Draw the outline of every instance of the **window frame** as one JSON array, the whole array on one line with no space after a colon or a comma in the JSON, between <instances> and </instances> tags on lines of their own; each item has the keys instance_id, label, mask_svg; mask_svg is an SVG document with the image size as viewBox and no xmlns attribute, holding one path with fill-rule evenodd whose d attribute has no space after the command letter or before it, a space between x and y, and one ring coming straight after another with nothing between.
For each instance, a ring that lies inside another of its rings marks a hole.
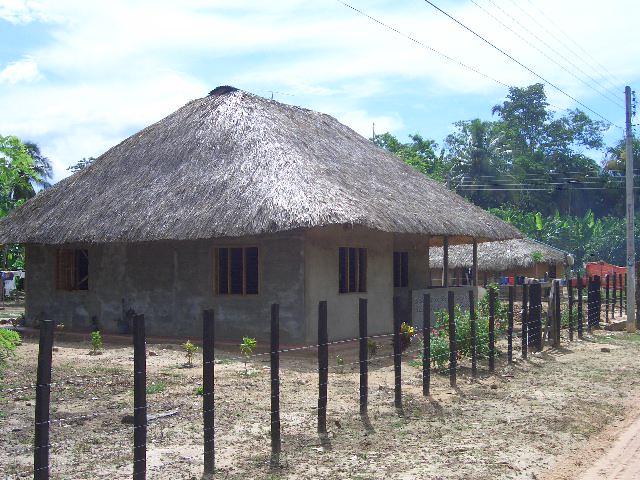
<instances>
[{"instance_id":1,"label":"window frame","mask_svg":"<svg viewBox=\"0 0 640 480\"><path fill-rule=\"evenodd\" d=\"M226 297L257 297L261 294L262 286L261 278L262 264L262 256L258 245L250 244L252 245L231 245L217 246L213 248L214 281L213 290L215 296ZM242 249L242 293L231 293L231 249ZM257 293L247 293L247 250L255 248L257 252L257 260L256 264L257 270L257 282L256 280ZM220 292L220 275L219 252L222 248L228 250L227 257L227 293Z\"/></svg>"},{"instance_id":2,"label":"window frame","mask_svg":"<svg viewBox=\"0 0 640 480\"><path fill-rule=\"evenodd\" d=\"M368 287L368 252L366 247L358 246L340 246L338 249L338 294L366 294ZM355 262L355 272L353 273L354 285L354 289L350 289L351 283L351 273L350 262L352 250L354 253L353 258ZM344 276L342 270L342 257L344 251L344 263L345 267ZM344 277L344 292L342 286L342 280Z\"/></svg>"},{"instance_id":3,"label":"window frame","mask_svg":"<svg viewBox=\"0 0 640 480\"><path fill-rule=\"evenodd\" d=\"M69 292L84 292L90 290L90 277L89 248L77 248L61 247L56 249L55 256L54 279L55 290ZM86 274L83 278L79 278L79 267L78 256L83 255L86 259ZM63 269L62 266L63 261L68 264ZM86 289L80 286L86 282ZM62 259L64 254L67 259Z\"/></svg>"}]
</instances>

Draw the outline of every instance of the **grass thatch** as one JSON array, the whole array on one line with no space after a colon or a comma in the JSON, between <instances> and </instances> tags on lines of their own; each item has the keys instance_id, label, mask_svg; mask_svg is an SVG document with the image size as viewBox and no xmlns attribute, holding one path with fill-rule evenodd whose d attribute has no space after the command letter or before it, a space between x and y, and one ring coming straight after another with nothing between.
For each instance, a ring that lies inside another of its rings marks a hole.
<instances>
[{"instance_id":1,"label":"grass thatch","mask_svg":"<svg viewBox=\"0 0 640 480\"><path fill-rule=\"evenodd\" d=\"M473 236L482 241L520 237L517 230L431 180L328 115L262 98L230 87L219 87L206 97L192 101L164 119L131 136L99 157L94 164L42 192L0 222L0 242L56 244L78 242L100 242L199 239L252 235L334 224L358 225L382 231L453 236L452 242Z\"/></svg>"},{"instance_id":2,"label":"grass thatch","mask_svg":"<svg viewBox=\"0 0 640 480\"><path fill-rule=\"evenodd\" d=\"M569 253L531 239L516 239L512 240L482 243L478 245L478 271L506 271L517 268L527 268L532 266L536 263L565 264ZM473 251L471 245L457 245L449 248L449 268L471 268L473 261ZM430 249L430 268L443 268L443 248L439 247Z\"/></svg>"}]
</instances>

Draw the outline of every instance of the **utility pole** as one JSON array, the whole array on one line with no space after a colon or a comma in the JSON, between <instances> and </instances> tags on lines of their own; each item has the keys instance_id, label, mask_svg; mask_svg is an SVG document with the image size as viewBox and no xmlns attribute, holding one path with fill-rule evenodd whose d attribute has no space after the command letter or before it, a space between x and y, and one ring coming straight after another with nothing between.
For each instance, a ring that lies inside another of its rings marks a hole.
<instances>
[{"instance_id":1,"label":"utility pole","mask_svg":"<svg viewBox=\"0 0 640 480\"><path fill-rule=\"evenodd\" d=\"M625 92L626 118L626 221L627 246L627 281L626 286L627 300L627 323L626 321L627 332L632 333L636 331L635 318L635 258L634 235L634 178L632 132L631 120L632 114L631 88L626 85Z\"/></svg>"}]
</instances>

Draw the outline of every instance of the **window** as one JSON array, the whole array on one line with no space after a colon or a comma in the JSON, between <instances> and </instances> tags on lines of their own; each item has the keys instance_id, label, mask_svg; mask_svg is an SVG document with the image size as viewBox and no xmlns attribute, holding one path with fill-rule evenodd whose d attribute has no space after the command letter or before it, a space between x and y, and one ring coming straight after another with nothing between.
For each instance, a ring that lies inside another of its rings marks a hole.
<instances>
[{"instance_id":1,"label":"window","mask_svg":"<svg viewBox=\"0 0 640 480\"><path fill-rule=\"evenodd\" d=\"M408 287L409 280L408 279L408 252L393 252L393 274L394 288L403 288Z\"/></svg>"},{"instance_id":2,"label":"window","mask_svg":"<svg viewBox=\"0 0 640 480\"><path fill-rule=\"evenodd\" d=\"M339 293L366 292L367 257L366 255L367 251L363 248L355 248L339 247Z\"/></svg>"},{"instance_id":3,"label":"window","mask_svg":"<svg viewBox=\"0 0 640 480\"><path fill-rule=\"evenodd\" d=\"M231 247L229 248L217 248L217 293L223 295L258 295L259 275L258 259L258 247Z\"/></svg>"},{"instance_id":4,"label":"window","mask_svg":"<svg viewBox=\"0 0 640 480\"><path fill-rule=\"evenodd\" d=\"M56 288L60 290L88 290L89 282L88 251L84 249L58 249L56 257Z\"/></svg>"}]
</instances>

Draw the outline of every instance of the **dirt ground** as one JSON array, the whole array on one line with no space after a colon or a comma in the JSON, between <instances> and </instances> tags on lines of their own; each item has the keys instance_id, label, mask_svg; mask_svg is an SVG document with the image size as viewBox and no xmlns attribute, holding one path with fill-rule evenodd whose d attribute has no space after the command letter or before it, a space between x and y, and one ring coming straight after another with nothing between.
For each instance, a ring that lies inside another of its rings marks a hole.
<instances>
[{"instance_id":1,"label":"dirt ground","mask_svg":"<svg viewBox=\"0 0 640 480\"><path fill-rule=\"evenodd\" d=\"M369 426L358 415L358 383L356 343L330 349L329 399L328 404L329 442L321 442L316 433L317 376L315 350L281 355L281 405L283 452L280 469L270 470L268 356L251 360L246 376L236 348L217 352L216 377L216 478L241 479L251 478L454 479L577 478L609 445L616 435L602 436L605 431L613 432L628 419L625 406L636 402L640 388L638 361L640 335L600 331L570 345L565 337L562 348L532 355L509 366L501 356L494 375L488 375L486 364L481 362L479 379L473 381L464 359L456 390L450 389L447 375L432 376L432 398L423 398L420 369L410 365L411 355L403 363L403 413L393 407L393 372L388 341L370 367ZM127 345L107 345L102 355L89 356L90 342L57 338L53 360L51 447L52 478L131 478L133 427L120 421L133 412L132 348ZM202 468L202 440L201 399L195 392L201 381L201 357L197 354L194 368L184 368L185 357L178 345L151 344L148 349L158 355L148 357L149 414L178 410L175 415L151 421L148 430L148 478L200 479ZM27 387L35 381L37 341L28 338L8 363L0 393L0 478L26 478L31 476L34 400L34 389ZM335 364L338 353L345 358L344 372Z\"/></svg>"}]
</instances>

